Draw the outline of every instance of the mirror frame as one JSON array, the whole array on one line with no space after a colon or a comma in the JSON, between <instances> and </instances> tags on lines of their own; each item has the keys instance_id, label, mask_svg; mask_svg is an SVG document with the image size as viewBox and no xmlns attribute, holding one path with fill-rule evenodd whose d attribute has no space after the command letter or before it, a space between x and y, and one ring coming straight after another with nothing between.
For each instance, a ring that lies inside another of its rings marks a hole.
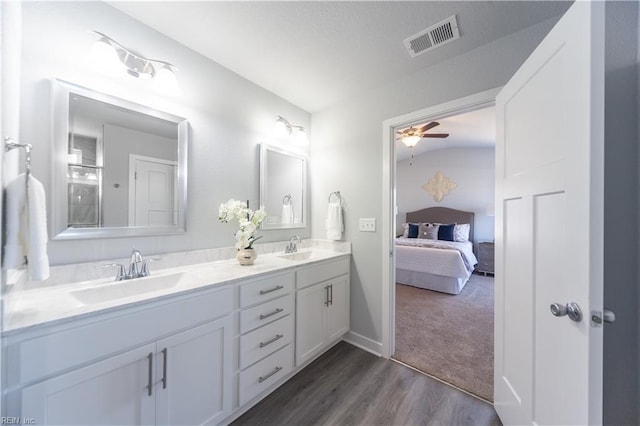
<instances>
[{"instance_id":1,"label":"mirror frame","mask_svg":"<svg viewBox=\"0 0 640 426\"><path fill-rule=\"evenodd\" d=\"M260 227L264 230L291 229L306 228L307 224L307 216L308 212L307 199L307 156L271 145L262 143L260 145L260 205L264 206L263 201L265 201L267 190L266 176L268 171L267 156L268 152L271 151L297 159L302 161L303 172L302 187L302 215L300 223L288 224L267 224L265 220Z\"/></svg>"},{"instance_id":2,"label":"mirror frame","mask_svg":"<svg viewBox=\"0 0 640 426\"><path fill-rule=\"evenodd\" d=\"M51 103L52 109L52 182L50 202L51 236L53 240L130 237L185 234L186 230L187 200L188 149L189 129L188 121L184 118L123 99L57 79L52 79ZM161 119L175 123L178 129L178 183L178 203L179 207L177 225L164 227L154 226L145 227L125 226L120 227L68 228L68 196L67 181L69 118L69 94L76 94Z\"/></svg>"}]
</instances>

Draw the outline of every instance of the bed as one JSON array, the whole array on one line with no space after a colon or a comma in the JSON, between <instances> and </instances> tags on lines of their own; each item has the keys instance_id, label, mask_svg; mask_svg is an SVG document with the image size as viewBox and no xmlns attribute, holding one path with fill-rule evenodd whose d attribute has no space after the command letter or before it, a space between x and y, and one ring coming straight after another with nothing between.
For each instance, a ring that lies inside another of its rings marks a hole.
<instances>
[{"instance_id":1,"label":"bed","mask_svg":"<svg viewBox=\"0 0 640 426\"><path fill-rule=\"evenodd\" d=\"M426 289L452 294L459 294L467 283L477 263L477 259L473 253L473 235L474 213L442 207L433 207L406 213L406 223L469 224L468 242L443 241L424 238L409 238L402 236L396 238L395 250L396 254L396 282Z\"/></svg>"}]
</instances>

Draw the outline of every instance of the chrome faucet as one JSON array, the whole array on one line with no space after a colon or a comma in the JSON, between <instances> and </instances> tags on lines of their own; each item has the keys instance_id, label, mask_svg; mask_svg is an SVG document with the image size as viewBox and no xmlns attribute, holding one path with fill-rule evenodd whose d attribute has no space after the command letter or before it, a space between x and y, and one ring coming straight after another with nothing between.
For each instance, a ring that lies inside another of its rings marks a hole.
<instances>
[{"instance_id":1,"label":"chrome faucet","mask_svg":"<svg viewBox=\"0 0 640 426\"><path fill-rule=\"evenodd\" d=\"M102 267L117 267L118 269L115 279L115 281L120 281L149 276L150 275L147 261L143 257L140 251L133 248L132 249L128 271L126 271L124 265L117 263L110 263L99 265Z\"/></svg>"},{"instance_id":2,"label":"chrome faucet","mask_svg":"<svg viewBox=\"0 0 640 426\"><path fill-rule=\"evenodd\" d=\"M149 274L147 263L144 259L140 251L132 247L132 253L131 253L129 269L128 274L127 273L129 279L143 277L148 276Z\"/></svg>"},{"instance_id":3,"label":"chrome faucet","mask_svg":"<svg viewBox=\"0 0 640 426\"><path fill-rule=\"evenodd\" d=\"M297 252L297 244L300 243L301 239L298 235L295 235L291 237L290 242L286 247L285 249L285 253L293 253Z\"/></svg>"}]
</instances>

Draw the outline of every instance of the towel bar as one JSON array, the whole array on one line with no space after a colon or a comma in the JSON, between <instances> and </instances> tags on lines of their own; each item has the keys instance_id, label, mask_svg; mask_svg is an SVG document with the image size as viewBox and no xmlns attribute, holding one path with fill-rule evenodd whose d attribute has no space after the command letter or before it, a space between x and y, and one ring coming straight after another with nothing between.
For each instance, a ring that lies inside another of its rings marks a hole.
<instances>
[{"instance_id":1,"label":"towel bar","mask_svg":"<svg viewBox=\"0 0 640 426\"><path fill-rule=\"evenodd\" d=\"M5 137L4 142L5 140L5 152L8 152L14 149L20 148L24 148L26 153L25 163L26 171L26 176L29 177L31 170L31 158L32 144L22 144L15 141L9 137Z\"/></svg>"}]
</instances>

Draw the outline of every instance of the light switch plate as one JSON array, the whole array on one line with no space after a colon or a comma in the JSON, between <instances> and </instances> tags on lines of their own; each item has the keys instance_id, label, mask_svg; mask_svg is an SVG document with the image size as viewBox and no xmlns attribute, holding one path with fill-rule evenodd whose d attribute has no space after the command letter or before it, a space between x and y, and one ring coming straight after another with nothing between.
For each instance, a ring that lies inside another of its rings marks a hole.
<instances>
[{"instance_id":1,"label":"light switch plate","mask_svg":"<svg viewBox=\"0 0 640 426\"><path fill-rule=\"evenodd\" d=\"M359 221L359 230L362 232L376 232L376 219L374 218L360 218Z\"/></svg>"}]
</instances>

